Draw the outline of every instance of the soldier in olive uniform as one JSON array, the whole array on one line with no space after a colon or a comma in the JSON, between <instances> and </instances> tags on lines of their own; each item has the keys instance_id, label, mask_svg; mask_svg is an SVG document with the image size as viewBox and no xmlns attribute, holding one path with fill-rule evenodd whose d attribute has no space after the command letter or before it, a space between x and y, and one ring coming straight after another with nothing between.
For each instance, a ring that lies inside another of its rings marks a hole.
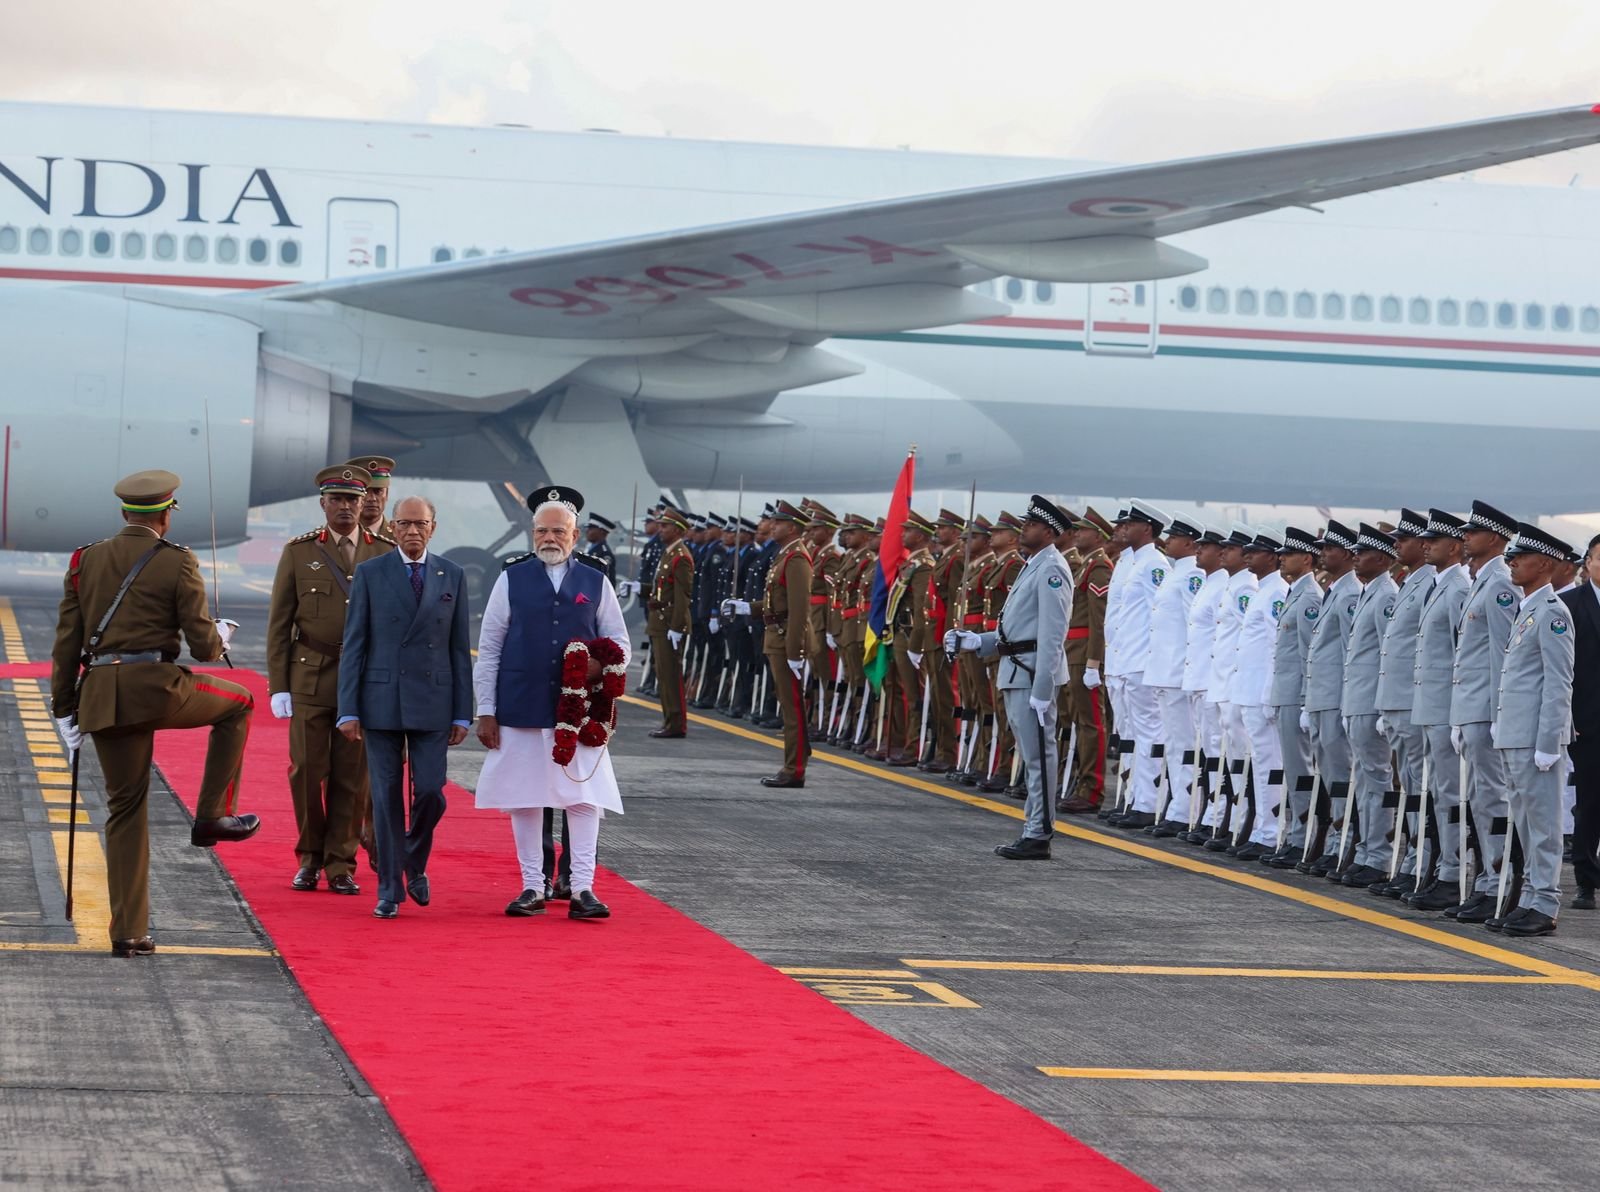
<instances>
[{"instance_id":1,"label":"soldier in olive uniform","mask_svg":"<svg viewBox=\"0 0 1600 1192\"><path fill-rule=\"evenodd\" d=\"M964 555L961 540L966 518L947 509L941 509L935 527L938 556L930 572L918 627L920 641L925 644L922 663L924 681L929 684L928 734L931 739L931 757L918 759L918 768L933 773L946 773L954 767L956 756L952 667L941 646L946 631L953 626L953 610L959 602L959 590L963 573Z\"/></svg>"},{"instance_id":2,"label":"soldier in olive uniform","mask_svg":"<svg viewBox=\"0 0 1600 1192\"><path fill-rule=\"evenodd\" d=\"M995 560L984 580L984 599L982 633L995 632L1006 597L1025 564L1018 545L1022 522L1015 514L1003 511L996 520L990 538ZM980 789L992 793L1004 792L1009 785L1011 758L1015 747L1003 700L998 695L999 658L981 659L985 667L984 680L995 713L990 742L978 768L983 776L978 784Z\"/></svg>"},{"instance_id":3,"label":"soldier in olive uniform","mask_svg":"<svg viewBox=\"0 0 1600 1192\"><path fill-rule=\"evenodd\" d=\"M169 471L153 470L130 475L114 486L126 525L116 536L74 551L66 574L52 658L52 709L70 749L78 751L84 732L92 738L104 777L108 810L105 845L112 953L121 957L148 955L156 950L149 929L149 851L147 808L154 734L159 729L211 728L190 843L204 847L252 836L261 826L256 815L234 815L243 753L253 704L249 691L236 684L176 665L182 635L196 661L213 662L224 655L233 624L211 620L205 585L194 557L184 548L166 540L181 478Z\"/></svg>"},{"instance_id":4,"label":"soldier in olive uniform","mask_svg":"<svg viewBox=\"0 0 1600 1192\"><path fill-rule=\"evenodd\" d=\"M893 766L908 767L917 763L923 711L923 663L928 647L925 637L927 592L934 561L930 546L935 531L931 521L911 510L901 525L902 541L907 552L889 589L884 642L892 647L891 667L884 684L883 698L887 701L888 732L877 758Z\"/></svg>"},{"instance_id":5,"label":"soldier in olive uniform","mask_svg":"<svg viewBox=\"0 0 1600 1192\"><path fill-rule=\"evenodd\" d=\"M993 719L993 704L988 697L987 664L970 651L958 654L955 666L959 702L957 716L957 765L945 776L950 780L972 786L983 774L978 759L983 758L986 765L989 735ZM982 633L986 595L985 580L995 559L989 545L992 523L981 515L974 519L967 533L971 548L963 547L963 554L971 553L949 610L948 627Z\"/></svg>"},{"instance_id":6,"label":"soldier in olive uniform","mask_svg":"<svg viewBox=\"0 0 1600 1192\"><path fill-rule=\"evenodd\" d=\"M777 501L773 521L773 539L779 544L766 577L762 602L751 611L760 615L765 628L764 651L781 715L784 737L784 766L777 774L760 779L764 787L803 788L807 761L811 751L802 685L810 623L809 597L812 585L812 564L802 535L806 515L792 503Z\"/></svg>"},{"instance_id":7,"label":"soldier in olive uniform","mask_svg":"<svg viewBox=\"0 0 1600 1192\"><path fill-rule=\"evenodd\" d=\"M1105 547L1113 535L1111 523L1091 507L1074 524L1075 545L1082 565L1074 570L1076 584L1066 645L1070 676L1067 688L1069 711L1076 731L1072 774L1067 789L1072 793L1060 810L1079 815L1099 810L1103 801L1108 734L1100 672L1105 652L1105 620L1112 566Z\"/></svg>"},{"instance_id":8,"label":"soldier in olive uniform","mask_svg":"<svg viewBox=\"0 0 1600 1192\"><path fill-rule=\"evenodd\" d=\"M835 541L841 526L840 517L814 500L802 508L809 521L804 535L812 566L808 606L807 655L816 684L815 697L826 710L834 680L837 661L834 648L827 643L830 636L829 620L833 588L843 553ZM809 711L814 724L818 714L814 703Z\"/></svg>"},{"instance_id":9,"label":"soldier in olive uniform","mask_svg":"<svg viewBox=\"0 0 1600 1192\"><path fill-rule=\"evenodd\" d=\"M291 882L295 890L316 890L320 873L326 873L329 891L350 896L360 892L353 875L358 840L370 811L369 779L363 743L346 739L335 727L338 675L348 597L356 565L397 548L393 539L360 527L359 518L369 473L350 463L323 469L316 478L327 523L286 543L277 568L268 616L267 666L273 716L291 719L289 781L296 814L298 869Z\"/></svg>"},{"instance_id":10,"label":"soldier in olive uniform","mask_svg":"<svg viewBox=\"0 0 1600 1192\"><path fill-rule=\"evenodd\" d=\"M866 678L866 658L865 649L874 589L879 575L879 557L885 519L880 517L870 526L863 526L861 552L852 588L847 598L854 601L855 616L847 620L851 655L860 661L861 685L858 698L862 702L854 715L855 724L850 729L850 749L861 754L869 753L873 746L876 710L880 705L881 696Z\"/></svg>"},{"instance_id":11,"label":"soldier in olive uniform","mask_svg":"<svg viewBox=\"0 0 1600 1192\"><path fill-rule=\"evenodd\" d=\"M864 544L870 532L870 523L863 517L853 513L845 515L841 522L840 543L843 549L836 563L830 597L827 637L840 662L842 677L837 722L828 742L845 746L852 740L855 720L860 708L861 690L864 680L862 653L863 640L857 631L862 621L859 611L859 580L867 554Z\"/></svg>"},{"instance_id":12,"label":"soldier in olive uniform","mask_svg":"<svg viewBox=\"0 0 1600 1192\"><path fill-rule=\"evenodd\" d=\"M361 500L359 521L363 531L390 539L394 538L392 522L386 517L386 508L396 461L388 457L369 455L347 461L345 465L365 471L370 478Z\"/></svg>"},{"instance_id":13,"label":"soldier in olive uniform","mask_svg":"<svg viewBox=\"0 0 1600 1192\"><path fill-rule=\"evenodd\" d=\"M663 713L663 726L649 734L657 738L683 738L686 734L686 696L683 677L683 658L685 646L692 627L692 602L695 566L693 556L684 539L690 525L688 515L669 507L661 511L658 523L663 549L655 573L648 606L648 628L657 674L657 688Z\"/></svg>"}]
</instances>

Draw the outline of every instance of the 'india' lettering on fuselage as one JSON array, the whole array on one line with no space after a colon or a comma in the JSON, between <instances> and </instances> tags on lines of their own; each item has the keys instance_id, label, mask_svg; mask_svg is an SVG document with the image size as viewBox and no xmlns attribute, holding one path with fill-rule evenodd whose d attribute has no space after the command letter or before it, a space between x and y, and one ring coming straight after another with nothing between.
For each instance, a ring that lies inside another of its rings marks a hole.
<instances>
[{"instance_id":1,"label":"'india' lettering on fuselage","mask_svg":"<svg viewBox=\"0 0 1600 1192\"><path fill-rule=\"evenodd\" d=\"M76 208L71 214L79 218L128 219L143 217L159 210L171 199L184 207L178 222L237 224L241 207L248 203L267 203L272 209L274 227L297 227L267 169L254 167L237 191L230 186L221 193L231 196L225 217L209 220L202 210L204 200L213 215L222 209L222 202L212 203L207 193L206 164L177 163L183 177L169 187L168 179L155 169L141 163L116 159L41 157L33 159L39 164L23 172L0 160L0 179L43 214L55 214L57 201ZM74 203L59 194L74 177L79 184ZM14 203L0 187L0 219ZM71 162L57 170L58 163Z\"/></svg>"}]
</instances>

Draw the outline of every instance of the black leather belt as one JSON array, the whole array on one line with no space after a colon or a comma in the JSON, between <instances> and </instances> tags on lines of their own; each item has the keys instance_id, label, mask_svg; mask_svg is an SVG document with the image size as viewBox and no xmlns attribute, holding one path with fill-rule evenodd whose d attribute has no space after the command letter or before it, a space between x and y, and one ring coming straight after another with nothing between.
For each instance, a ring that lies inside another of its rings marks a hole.
<instances>
[{"instance_id":1,"label":"black leather belt","mask_svg":"<svg viewBox=\"0 0 1600 1192\"><path fill-rule=\"evenodd\" d=\"M339 660L342 653L342 644L326 643L301 631L297 639L297 644L335 661Z\"/></svg>"},{"instance_id":2,"label":"black leather belt","mask_svg":"<svg viewBox=\"0 0 1600 1192\"><path fill-rule=\"evenodd\" d=\"M131 653L103 653L94 655L89 659L88 666L92 668L117 665L128 665L140 663L174 663L178 655L155 651Z\"/></svg>"},{"instance_id":3,"label":"black leather belt","mask_svg":"<svg viewBox=\"0 0 1600 1192\"><path fill-rule=\"evenodd\" d=\"M1022 641L999 641L997 645L997 653L1003 657L1011 657L1022 654L1033 653L1037 651L1037 639L1031 639Z\"/></svg>"}]
</instances>

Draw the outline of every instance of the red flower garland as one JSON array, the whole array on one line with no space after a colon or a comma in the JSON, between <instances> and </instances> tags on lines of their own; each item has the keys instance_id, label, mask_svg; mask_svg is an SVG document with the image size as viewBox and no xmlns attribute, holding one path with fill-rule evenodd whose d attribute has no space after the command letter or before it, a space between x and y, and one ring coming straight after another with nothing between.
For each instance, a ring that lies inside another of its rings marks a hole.
<instances>
[{"instance_id":1,"label":"red flower garland","mask_svg":"<svg viewBox=\"0 0 1600 1192\"><path fill-rule=\"evenodd\" d=\"M617 701L625 691L625 667L623 650L607 637L587 641L576 639L565 647L562 663L561 692L558 701L552 760L564 767L573 760L578 743L597 748L606 746L616 723ZM602 665L601 681L591 686L587 678L591 657Z\"/></svg>"}]
</instances>

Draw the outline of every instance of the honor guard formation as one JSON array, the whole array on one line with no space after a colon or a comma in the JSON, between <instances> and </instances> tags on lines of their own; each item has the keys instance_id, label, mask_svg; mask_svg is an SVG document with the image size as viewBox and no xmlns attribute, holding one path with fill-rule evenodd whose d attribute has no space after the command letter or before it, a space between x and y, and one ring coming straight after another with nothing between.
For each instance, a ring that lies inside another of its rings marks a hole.
<instances>
[{"instance_id":1,"label":"honor guard formation","mask_svg":"<svg viewBox=\"0 0 1600 1192\"><path fill-rule=\"evenodd\" d=\"M1508 935L1539 936L1556 930L1564 859L1574 864L1574 908L1594 909L1600 819L1600 671L1574 667L1576 646L1600 663L1600 535L1583 557L1551 534L1476 500L1467 514L1402 509L1393 524L1215 528L1134 499L1109 518L1088 507L1079 514L1036 495L1022 515L906 514L895 524L832 511L815 500L769 502L758 519L689 514L664 497L648 511L635 577L617 582L620 594L644 600L649 634L641 690L661 700L660 738L685 738L692 708L783 731L783 768L760 781L768 787L804 788L813 747L823 744L1024 802L1023 835L994 851L1008 859L1050 859L1054 814L1096 816L1113 827L1206 850L1237 862L1333 882Z\"/></svg>"}]
</instances>

